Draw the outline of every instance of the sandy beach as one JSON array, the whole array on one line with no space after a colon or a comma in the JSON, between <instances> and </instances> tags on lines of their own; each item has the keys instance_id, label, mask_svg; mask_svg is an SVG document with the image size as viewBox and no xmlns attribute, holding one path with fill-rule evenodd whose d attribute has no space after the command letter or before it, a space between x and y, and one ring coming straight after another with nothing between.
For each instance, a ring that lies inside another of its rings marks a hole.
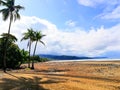
<instances>
[{"instance_id":1,"label":"sandy beach","mask_svg":"<svg viewBox=\"0 0 120 90\"><path fill-rule=\"evenodd\" d=\"M0 90L120 90L120 61L72 61L70 62L48 62L36 63L35 66L35 70L25 69L8 71L6 74L1 71L0 78Z\"/></svg>"}]
</instances>

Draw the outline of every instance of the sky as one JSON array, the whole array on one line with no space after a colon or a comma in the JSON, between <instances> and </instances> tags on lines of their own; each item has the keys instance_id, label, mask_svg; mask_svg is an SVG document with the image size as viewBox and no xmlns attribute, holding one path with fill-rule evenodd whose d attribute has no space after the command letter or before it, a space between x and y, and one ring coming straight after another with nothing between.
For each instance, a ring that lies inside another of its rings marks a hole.
<instances>
[{"instance_id":1,"label":"sky","mask_svg":"<svg viewBox=\"0 0 120 90\"><path fill-rule=\"evenodd\" d=\"M17 43L21 49L29 50L27 48L27 41L20 42L20 40L23 36L22 34L27 31L28 28L32 28L36 31L40 31L44 34L47 35L41 40L45 42L45 46L39 43L37 47L36 55L37 54L48 54L67 55L86 56L95 57L99 57L103 56L111 58L120 58L120 0L33 0L16 0L16 5L19 4L25 7L25 10L20 10L21 19L16 21L12 23L11 29L11 33L15 35L18 39ZM0 13L0 34L7 32L9 23L9 19L8 21L4 21L2 20L2 16ZM33 50L34 48L34 44L33 42L32 49Z\"/></svg>"}]
</instances>

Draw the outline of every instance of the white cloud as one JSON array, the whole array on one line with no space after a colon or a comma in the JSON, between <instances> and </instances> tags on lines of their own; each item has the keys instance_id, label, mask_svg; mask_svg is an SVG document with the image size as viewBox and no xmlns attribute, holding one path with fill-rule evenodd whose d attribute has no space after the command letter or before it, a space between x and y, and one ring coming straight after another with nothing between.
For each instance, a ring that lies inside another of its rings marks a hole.
<instances>
[{"instance_id":1,"label":"white cloud","mask_svg":"<svg viewBox=\"0 0 120 90\"><path fill-rule=\"evenodd\" d=\"M114 11L104 13L100 15L99 16L103 19L120 19L120 6L119 6L117 7L113 10Z\"/></svg>"},{"instance_id":2,"label":"white cloud","mask_svg":"<svg viewBox=\"0 0 120 90\"><path fill-rule=\"evenodd\" d=\"M104 0L78 0L78 2L81 6L82 5L90 7L101 8L104 10L100 12L102 13L96 17L99 17L97 18L106 19L120 19L120 0L106 0L108 1Z\"/></svg>"},{"instance_id":3,"label":"white cloud","mask_svg":"<svg viewBox=\"0 0 120 90\"><path fill-rule=\"evenodd\" d=\"M89 7L93 7L101 5L114 5L119 4L120 0L107 0L109 1L101 0L77 0L80 5L89 6Z\"/></svg>"},{"instance_id":4,"label":"white cloud","mask_svg":"<svg viewBox=\"0 0 120 90\"><path fill-rule=\"evenodd\" d=\"M94 3L89 0L85 1L86 0L78 0L79 4L86 6L95 6L92 4Z\"/></svg>"},{"instance_id":5,"label":"white cloud","mask_svg":"<svg viewBox=\"0 0 120 90\"><path fill-rule=\"evenodd\" d=\"M27 27L28 28L32 27L37 30L42 30L42 33L47 35L47 36L43 38L43 42L44 41L46 45L45 47L40 44L39 44L37 49L37 53L44 53L63 54L76 55L93 56L101 55L102 54L111 51L116 51L120 50L120 32L119 27L120 29L120 24L117 25L113 27L106 29L103 27L102 27L98 29L92 29L88 31L82 30L79 28L71 28L74 30L67 32L69 31L63 30L59 30L55 25L50 22L46 20L35 17L22 16L21 20L14 23L12 23L11 33L15 35L16 35L19 40L17 43L22 48L26 48L26 43L25 41L20 43L20 40L22 36L22 33L27 31ZM8 24L8 22L3 22L0 17L0 34L4 32L7 32Z\"/></svg>"}]
</instances>

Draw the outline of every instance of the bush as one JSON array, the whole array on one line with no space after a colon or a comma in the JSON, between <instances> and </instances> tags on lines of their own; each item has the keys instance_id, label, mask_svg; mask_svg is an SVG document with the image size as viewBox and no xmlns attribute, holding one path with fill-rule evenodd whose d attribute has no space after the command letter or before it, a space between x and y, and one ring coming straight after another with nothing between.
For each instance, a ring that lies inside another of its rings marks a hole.
<instances>
[{"instance_id":1,"label":"bush","mask_svg":"<svg viewBox=\"0 0 120 90\"><path fill-rule=\"evenodd\" d=\"M7 65L7 68L12 68L12 69L19 68L22 63L22 56L21 56L21 53L19 47L16 44L13 44L13 43L7 48L7 53L6 53L6 65ZM3 58L4 56L3 56L3 53L4 53L4 48L2 48L2 45L0 45L0 47L1 49L0 49L0 68L2 68L3 67ZM1 44L1 43L0 43Z\"/></svg>"},{"instance_id":2,"label":"bush","mask_svg":"<svg viewBox=\"0 0 120 90\"><path fill-rule=\"evenodd\" d=\"M34 62L44 62L49 61L49 59L40 57L37 55L33 56L35 57L31 56L31 60L34 60Z\"/></svg>"}]
</instances>

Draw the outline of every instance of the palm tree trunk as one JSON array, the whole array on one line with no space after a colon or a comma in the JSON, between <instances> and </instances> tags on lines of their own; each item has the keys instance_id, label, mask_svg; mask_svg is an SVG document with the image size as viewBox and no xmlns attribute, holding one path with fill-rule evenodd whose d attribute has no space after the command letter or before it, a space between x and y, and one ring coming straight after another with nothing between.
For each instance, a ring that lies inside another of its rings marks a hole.
<instances>
[{"instance_id":1,"label":"palm tree trunk","mask_svg":"<svg viewBox=\"0 0 120 90\"><path fill-rule=\"evenodd\" d=\"M29 43L29 57L28 64L28 68L30 68L30 61L31 57L30 59L31 47L31 40Z\"/></svg>"},{"instance_id":2,"label":"palm tree trunk","mask_svg":"<svg viewBox=\"0 0 120 90\"><path fill-rule=\"evenodd\" d=\"M33 57L35 56L36 49L38 41L36 41L35 48L34 47ZM34 69L34 60L32 60L32 65L31 69ZM34 59L35 58L33 58L33 59Z\"/></svg>"},{"instance_id":3,"label":"palm tree trunk","mask_svg":"<svg viewBox=\"0 0 120 90\"><path fill-rule=\"evenodd\" d=\"M7 66L6 63L6 59L7 55L6 57L7 53L8 44L9 34L10 36L10 31L12 20L12 16L10 16L10 19L8 31L8 37L6 39L5 44L6 42L5 46L4 51L3 64L3 69L5 73L6 71ZM11 12L11 14L12 14L12 13Z\"/></svg>"}]
</instances>

